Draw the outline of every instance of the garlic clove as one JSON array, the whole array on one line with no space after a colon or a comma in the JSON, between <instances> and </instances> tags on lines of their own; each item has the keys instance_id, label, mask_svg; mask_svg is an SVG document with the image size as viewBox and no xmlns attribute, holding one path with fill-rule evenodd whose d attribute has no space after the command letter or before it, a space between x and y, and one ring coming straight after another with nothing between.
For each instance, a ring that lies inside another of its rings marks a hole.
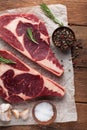
<instances>
[{"instance_id":1,"label":"garlic clove","mask_svg":"<svg viewBox=\"0 0 87 130\"><path fill-rule=\"evenodd\" d=\"M8 104L2 103L0 106L0 112L2 112L2 113L7 111L12 108L10 104L6 103Z\"/></svg>"},{"instance_id":2,"label":"garlic clove","mask_svg":"<svg viewBox=\"0 0 87 130\"><path fill-rule=\"evenodd\" d=\"M0 120L4 122L7 122L11 121L11 111L9 109L8 111L0 113Z\"/></svg>"},{"instance_id":3,"label":"garlic clove","mask_svg":"<svg viewBox=\"0 0 87 130\"><path fill-rule=\"evenodd\" d=\"M23 110L21 113L20 111L20 116L22 119L23 120L27 120L29 117L29 109L27 109Z\"/></svg>"},{"instance_id":4,"label":"garlic clove","mask_svg":"<svg viewBox=\"0 0 87 130\"><path fill-rule=\"evenodd\" d=\"M17 109L13 109L12 112L15 118L18 119L19 119L19 115L20 115L18 110Z\"/></svg>"},{"instance_id":5,"label":"garlic clove","mask_svg":"<svg viewBox=\"0 0 87 130\"><path fill-rule=\"evenodd\" d=\"M53 123L56 118L57 112L56 108L53 104L46 100L47 101L40 101L35 104L32 110L33 117L37 123L41 124L42 125L48 125L52 123L52 121Z\"/></svg>"}]
</instances>

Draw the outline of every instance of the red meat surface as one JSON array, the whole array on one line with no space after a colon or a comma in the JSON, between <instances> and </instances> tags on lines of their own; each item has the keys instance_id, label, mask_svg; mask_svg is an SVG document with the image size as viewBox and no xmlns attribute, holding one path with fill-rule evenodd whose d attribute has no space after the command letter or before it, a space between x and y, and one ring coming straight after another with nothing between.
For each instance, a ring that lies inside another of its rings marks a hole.
<instances>
[{"instance_id":1,"label":"red meat surface","mask_svg":"<svg viewBox=\"0 0 87 130\"><path fill-rule=\"evenodd\" d=\"M36 16L32 14L8 14L0 16L0 38L2 38L7 43L13 47L26 56L33 61L37 63L41 66L45 68L47 70L53 73L58 76L62 75L62 74L64 71L62 67L57 59L50 48L50 41L48 33L46 28L43 22ZM28 28L32 29L32 32L34 37L38 43L39 44L35 44L28 36L27 31Z\"/></svg>"},{"instance_id":2,"label":"red meat surface","mask_svg":"<svg viewBox=\"0 0 87 130\"><path fill-rule=\"evenodd\" d=\"M26 100L35 99L33 98L44 96L52 96L63 97L65 93L65 89L60 85L52 80L46 77L45 77L39 73L35 70L28 66L20 60L10 52L4 50L0 50L0 57L1 57L5 58L9 60L9 59L15 62L15 64L8 64L0 63L0 97L7 101L11 103L15 103L22 102Z\"/></svg>"}]
</instances>

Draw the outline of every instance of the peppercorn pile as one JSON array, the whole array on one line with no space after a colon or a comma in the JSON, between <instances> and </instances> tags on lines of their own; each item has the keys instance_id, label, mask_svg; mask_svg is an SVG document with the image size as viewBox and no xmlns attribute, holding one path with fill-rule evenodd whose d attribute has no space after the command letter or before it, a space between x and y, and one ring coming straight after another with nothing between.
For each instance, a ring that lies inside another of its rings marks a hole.
<instances>
[{"instance_id":1,"label":"peppercorn pile","mask_svg":"<svg viewBox=\"0 0 87 130\"><path fill-rule=\"evenodd\" d=\"M74 32L68 27L63 26L58 28L54 31L54 32L52 36L52 38L53 42L56 47L60 48L61 51L64 52L68 51L73 45L75 41L76 41Z\"/></svg>"},{"instance_id":2,"label":"peppercorn pile","mask_svg":"<svg viewBox=\"0 0 87 130\"><path fill-rule=\"evenodd\" d=\"M55 46L59 48L62 52L66 54L70 48L71 50L72 56L73 66L76 67L78 66L76 62L76 58L79 57L81 50L82 49L83 49L82 45L81 40L77 40L75 36L75 34L72 29L71 29L68 27L63 26L58 28L53 32L52 39L52 40Z\"/></svg>"}]
</instances>

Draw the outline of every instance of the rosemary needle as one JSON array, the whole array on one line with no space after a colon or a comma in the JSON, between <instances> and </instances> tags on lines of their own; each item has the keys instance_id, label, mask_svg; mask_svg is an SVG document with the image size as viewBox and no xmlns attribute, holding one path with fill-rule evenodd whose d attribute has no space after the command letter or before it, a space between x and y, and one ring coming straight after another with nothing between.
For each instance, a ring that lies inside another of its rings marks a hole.
<instances>
[{"instance_id":1,"label":"rosemary needle","mask_svg":"<svg viewBox=\"0 0 87 130\"><path fill-rule=\"evenodd\" d=\"M0 57L0 63L10 64L14 64L17 63L11 60L5 59L7 58Z\"/></svg>"},{"instance_id":2,"label":"rosemary needle","mask_svg":"<svg viewBox=\"0 0 87 130\"><path fill-rule=\"evenodd\" d=\"M59 24L59 26L63 26L63 22L62 24L58 19L57 20L51 11L45 3L41 3L43 4L40 4L41 9L42 9L46 16L50 18L52 20L57 24Z\"/></svg>"},{"instance_id":3,"label":"rosemary needle","mask_svg":"<svg viewBox=\"0 0 87 130\"><path fill-rule=\"evenodd\" d=\"M27 32L29 39L33 42L37 44L39 44L35 39L33 35L32 29L28 28L27 27Z\"/></svg>"}]
</instances>

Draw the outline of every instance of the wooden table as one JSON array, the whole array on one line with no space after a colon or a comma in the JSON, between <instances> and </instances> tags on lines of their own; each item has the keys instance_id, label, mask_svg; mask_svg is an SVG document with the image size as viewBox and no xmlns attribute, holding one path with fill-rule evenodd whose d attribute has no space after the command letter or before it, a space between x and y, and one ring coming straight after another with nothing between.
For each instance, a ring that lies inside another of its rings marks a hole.
<instances>
[{"instance_id":1,"label":"wooden table","mask_svg":"<svg viewBox=\"0 0 87 130\"><path fill-rule=\"evenodd\" d=\"M68 10L68 20L70 25L74 31L78 40L79 38L82 42L83 48L80 52L80 56L76 59L77 65L77 66L78 67L74 68L75 80L76 91L75 95L76 107L77 105L78 120L77 122L63 123L55 123L47 127L42 127L38 125L28 126L21 126L5 127L7 128L0 127L0 130L87 130L87 0L43 0L46 4L56 4L60 3L66 5ZM21 7L25 7L34 5L38 5L43 2L42 1L42 0L0 0L0 11L8 9L16 8Z\"/></svg>"}]
</instances>

